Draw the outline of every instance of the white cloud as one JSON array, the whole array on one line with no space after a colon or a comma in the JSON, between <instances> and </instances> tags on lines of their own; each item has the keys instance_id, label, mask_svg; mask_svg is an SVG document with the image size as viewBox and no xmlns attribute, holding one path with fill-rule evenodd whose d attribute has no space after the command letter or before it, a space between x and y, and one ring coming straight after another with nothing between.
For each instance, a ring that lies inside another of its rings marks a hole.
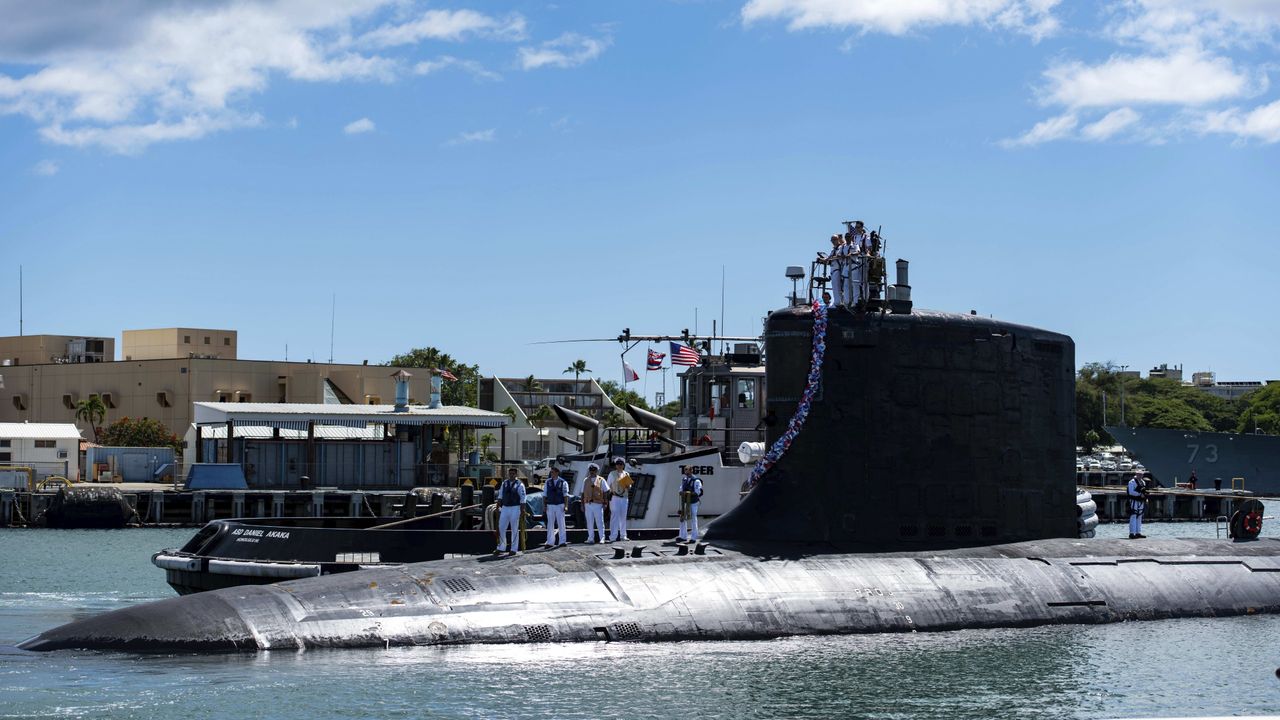
<instances>
[{"instance_id":1,"label":"white cloud","mask_svg":"<svg viewBox=\"0 0 1280 720\"><path fill-rule=\"evenodd\" d=\"M1099 120L1083 127L1080 134L1082 138L1093 141L1103 141L1112 137L1121 131L1135 124L1141 119L1141 115L1130 108L1126 107L1112 111Z\"/></svg>"},{"instance_id":2,"label":"white cloud","mask_svg":"<svg viewBox=\"0 0 1280 720\"><path fill-rule=\"evenodd\" d=\"M1251 90L1249 77L1235 70L1231 59L1209 56L1193 50L1182 50L1166 56L1115 56L1102 63L1091 65L1073 61L1053 65L1043 73L1049 83L1043 94L1045 102L1071 107L1102 107L1135 104L1197 105L1239 96Z\"/></svg>"},{"instance_id":3,"label":"white cloud","mask_svg":"<svg viewBox=\"0 0 1280 720\"><path fill-rule=\"evenodd\" d=\"M1232 134L1244 139L1257 139L1267 143L1280 142L1280 100L1244 112L1237 108L1207 114L1200 125L1200 131L1208 133L1223 133Z\"/></svg>"},{"instance_id":4,"label":"white cloud","mask_svg":"<svg viewBox=\"0 0 1280 720\"><path fill-rule=\"evenodd\" d=\"M476 61L457 58L452 56L445 55L432 60L419 62L412 68L415 75L426 75L452 67L457 67L470 74L477 79L495 81L503 79L501 75L488 69L482 64Z\"/></svg>"},{"instance_id":5,"label":"white cloud","mask_svg":"<svg viewBox=\"0 0 1280 720\"><path fill-rule=\"evenodd\" d=\"M344 126L343 130L344 134L353 135L371 132L376 129L375 123L367 117L363 117Z\"/></svg>"},{"instance_id":6,"label":"white cloud","mask_svg":"<svg viewBox=\"0 0 1280 720\"><path fill-rule=\"evenodd\" d=\"M471 132L464 132L449 141L445 144L451 146L483 142L493 142L496 138L496 129L492 128Z\"/></svg>"},{"instance_id":7,"label":"white cloud","mask_svg":"<svg viewBox=\"0 0 1280 720\"><path fill-rule=\"evenodd\" d=\"M772 20L786 20L790 30L823 29L845 29L901 35L922 27L950 25L983 25L1013 29L1038 38L1053 33L1059 24L1051 12L1060 0L749 0L740 12L744 23Z\"/></svg>"},{"instance_id":8,"label":"white cloud","mask_svg":"<svg viewBox=\"0 0 1280 720\"><path fill-rule=\"evenodd\" d=\"M1068 113L1063 115L1050 118L1036 124L1028 131L1019 137L1003 140L999 143L1002 147L1011 148L1035 146L1046 142L1064 139L1070 137L1079 123L1076 114Z\"/></svg>"},{"instance_id":9,"label":"white cloud","mask_svg":"<svg viewBox=\"0 0 1280 720\"><path fill-rule=\"evenodd\" d=\"M37 175L48 177L55 175L59 172L60 168L59 164L55 161L46 159L38 162L31 170Z\"/></svg>"},{"instance_id":10,"label":"white cloud","mask_svg":"<svg viewBox=\"0 0 1280 720\"><path fill-rule=\"evenodd\" d=\"M1128 0L1113 5L1114 17L1106 29L1108 35L1118 41L1163 49L1243 46L1268 42L1280 27L1280 4L1271 0Z\"/></svg>"},{"instance_id":11,"label":"white cloud","mask_svg":"<svg viewBox=\"0 0 1280 720\"><path fill-rule=\"evenodd\" d=\"M135 153L155 142L200 138L219 131L261 124L262 118L249 107L250 99L280 79L307 82L392 82L412 71L429 72L432 66L412 67L408 58L379 54L382 50L431 41L459 41L475 38L515 41L524 38L526 21L521 15L493 16L470 10L428 10L399 25L386 20L406 12L415 0L350 0L336 4L307 0L117 0L111 3L85 3L79 0L0 1L0 73L0 114L22 114L38 124L41 137L51 143ZM454 64L480 78L494 76L477 63L455 60Z\"/></svg>"},{"instance_id":12,"label":"white cloud","mask_svg":"<svg viewBox=\"0 0 1280 720\"><path fill-rule=\"evenodd\" d=\"M519 52L519 59L522 69L531 70L543 67L569 68L583 64L601 55L611 43L611 39L607 36L600 38L593 38L573 33L566 33L553 40L545 42L537 47L520 47Z\"/></svg>"},{"instance_id":13,"label":"white cloud","mask_svg":"<svg viewBox=\"0 0 1280 720\"><path fill-rule=\"evenodd\" d=\"M435 40L460 41L469 36L482 36L496 39L517 41L526 38L526 19L517 12L498 18L470 10L428 10L413 21L394 25L385 25L364 35L359 39L362 44L378 47L386 47L416 43L428 39Z\"/></svg>"}]
</instances>

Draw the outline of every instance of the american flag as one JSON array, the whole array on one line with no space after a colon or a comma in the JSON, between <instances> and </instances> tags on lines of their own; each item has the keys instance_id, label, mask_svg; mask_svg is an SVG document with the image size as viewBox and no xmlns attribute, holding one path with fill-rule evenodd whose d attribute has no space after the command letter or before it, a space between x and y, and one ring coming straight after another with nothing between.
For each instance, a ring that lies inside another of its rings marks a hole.
<instances>
[{"instance_id":1,"label":"american flag","mask_svg":"<svg viewBox=\"0 0 1280 720\"><path fill-rule=\"evenodd\" d=\"M652 349L648 350L647 370L651 371L660 370L663 368L663 360L667 356Z\"/></svg>"},{"instance_id":2,"label":"american flag","mask_svg":"<svg viewBox=\"0 0 1280 720\"><path fill-rule=\"evenodd\" d=\"M696 349L676 342L670 343L672 365L697 366L700 362L700 355Z\"/></svg>"},{"instance_id":3,"label":"american flag","mask_svg":"<svg viewBox=\"0 0 1280 720\"><path fill-rule=\"evenodd\" d=\"M458 381L457 377L446 369L440 369L440 374L443 379L450 381Z\"/></svg>"}]
</instances>

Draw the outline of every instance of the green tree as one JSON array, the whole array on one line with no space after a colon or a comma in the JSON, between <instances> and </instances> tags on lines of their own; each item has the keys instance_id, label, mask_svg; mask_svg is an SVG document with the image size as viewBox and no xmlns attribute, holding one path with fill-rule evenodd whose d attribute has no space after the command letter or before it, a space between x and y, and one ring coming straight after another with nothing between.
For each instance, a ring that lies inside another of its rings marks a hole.
<instances>
[{"instance_id":1,"label":"green tree","mask_svg":"<svg viewBox=\"0 0 1280 720\"><path fill-rule=\"evenodd\" d=\"M597 381L602 389L614 404L620 408L624 407L625 404L630 404L643 409L649 410L650 408L644 398L639 394L631 390L623 388L623 386L613 380Z\"/></svg>"},{"instance_id":2,"label":"green tree","mask_svg":"<svg viewBox=\"0 0 1280 720\"><path fill-rule=\"evenodd\" d=\"M673 400L657 408L656 412L664 417L671 419L676 419L680 414L682 408L679 400Z\"/></svg>"},{"instance_id":3,"label":"green tree","mask_svg":"<svg viewBox=\"0 0 1280 720\"><path fill-rule=\"evenodd\" d=\"M528 414L527 418L530 425L540 430L544 428L554 417L554 413L548 405L542 404L537 407L534 411Z\"/></svg>"},{"instance_id":4,"label":"green tree","mask_svg":"<svg viewBox=\"0 0 1280 720\"><path fill-rule=\"evenodd\" d=\"M543 390L542 384L536 379L534 375L528 375L522 382L523 388L525 392L539 392Z\"/></svg>"},{"instance_id":5,"label":"green tree","mask_svg":"<svg viewBox=\"0 0 1280 720\"><path fill-rule=\"evenodd\" d=\"M477 389L480 378L478 365L468 365L433 347L411 349L405 353L394 356L385 365L394 367L415 368L427 368L436 372L447 371L459 379L455 381L444 380L442 387L442 401L445 405L477 407Z\"/></svg>"},{"instance_id":6,"label":"green tree","mask_svg":"<svg viewBox=\"0 0 1280 720\"><path fill-rule=\"evenodd\" d=\"M1273 383L1240 398L1241 413L1237 421L1236 431L1244 433L1260 432L1270 434L1280 434L1280 383Z\"/></svg>"},{"instance_id":7,"label":"green tree","mask_svg":"<svg viewBox=\"0 0 1280 720\"><path fill-rule=\"evenodd\" d=\"M99 442L99 427L105 418L107 409L101 397L94 393L87 398L78 402L76 406L74 416L76 420L84 422L90 426L93 432L95 442Z\"/></svg>"},{"instance_id":8,"label":"green tree","mask_svg":"<svg viewBox=\"0 0 1280 720\"><path fill-rule=\"evenodd\" d=\"M1084 442L1082 446L1086 453L1092 453L1102 439L1096 430L1091 429L1086 432L1083 438Z\"/></svg>"},{"instance_id":9,"label":"green tree","mask_svg":"<svg viewBox=\"0 0 1280 720\"><path fill-rule=\"evenodd\" d=\"M581 374L592 372L587 366L586 360L581 359L577 359L569 366L564 370L562 374L574 373L575 379L575 384L579 379Z\"/></svg>"},{"instance_id":10,"label":"green tree","mask_svg":"<svg viewBox=\"0 0 1280 720\"><path fill-rule=\"evenodd\" d=\"M181 451L182 441L157 420L146 417L134 419L124 417L106 426L101 435L101 444L114 447L170 447Z\"/></svg>"}]
</instances>

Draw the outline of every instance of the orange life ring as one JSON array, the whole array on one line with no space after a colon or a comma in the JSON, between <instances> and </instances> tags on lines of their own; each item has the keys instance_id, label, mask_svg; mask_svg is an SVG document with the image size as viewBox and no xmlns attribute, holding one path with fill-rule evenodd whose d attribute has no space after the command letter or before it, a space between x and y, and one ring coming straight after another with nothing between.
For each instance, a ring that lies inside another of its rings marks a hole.
<instances>
[{"instance_id":1,"label":"orange life ring","mask_svg":"<svg viewBox=\"0 0 1280 720\"><path fill-rule=\"evenodd\" d=\"M1250 511L1243 516L1241 524L1243 532L1251 536L1255 536L1260 533L1262 524L1262 517L1260 513L1256 511Z\"/></svg>"}]
</instances>

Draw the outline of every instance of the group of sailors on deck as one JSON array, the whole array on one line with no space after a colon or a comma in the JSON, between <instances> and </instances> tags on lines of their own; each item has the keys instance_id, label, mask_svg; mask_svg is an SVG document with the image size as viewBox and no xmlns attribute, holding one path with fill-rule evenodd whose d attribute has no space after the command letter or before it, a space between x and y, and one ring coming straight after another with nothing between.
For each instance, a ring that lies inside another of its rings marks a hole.
<instances>
[{"instance_id":1,"label":"group of sailors on deck","mask_svg":"<svg viewBox=\"0 0 1280 720\"><path fill-rule=\"evenodd\" d=\"M600 475L598 464L591 463L584 478L581 499L587 534L586 544L606 543L605 508L609 507L609 542L627 541L627 519L630 495L634 482L625 468L625 459L618 457L613 461L614 469L606 476ZM521 545L521 522L529 496L516 468L509 468L507 476L497 488L498 540L495 554L519 554ZM567 545L566 507L570 499L568 482L559 474L559 468L551 467L543 488L547 536L543 548L563 547ZM697 542L699 532L697 516L703 491L702 479L693 474L691 466L681 466L681 473L678 542Z\"/></svg>"},{"instance_id":2,"label":"group of sailors on deck","mask_svg":"<svg viewBox=\"0 0 1280 720\"><path fill-rule=\"evenodd\" d=\"M877 282L877 274L883 263L880 259L881 239L877 231L868 231L863 221L846 221L846 233L834 234L830 237L831 251L817 253L817 262L828 266L832 297L823 291L824 300L829 304L860 309L865 308L869 299L872 283Z\"/></svg>"}]
</instances>

